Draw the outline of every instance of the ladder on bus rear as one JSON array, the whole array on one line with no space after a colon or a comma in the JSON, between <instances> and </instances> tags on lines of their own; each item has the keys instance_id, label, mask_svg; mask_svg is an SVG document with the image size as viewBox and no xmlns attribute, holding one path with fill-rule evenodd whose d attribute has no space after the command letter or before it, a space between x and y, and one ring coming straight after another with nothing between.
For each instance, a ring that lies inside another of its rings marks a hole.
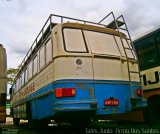
<instances>
[{"instance_id":1,"label":"ladder on bus rear","mask_svg":"<svg viewBox=\"0 0 160 134\"><path fill-rule=\"evenodd\" d=\"M128 28L124 19L123 15L122 15L117 18L116 19L114 15L113 12L110 13L101 20L98 24L100 24L107 18L111 15L113 17L113 21L112 21L105 27L113 29L118 31L120 39L124 49L125 54L127 59L126 58L128 70L129 84L130 82L131 94L133 98L133 92L132 94L133 89L132 91L133 84L131 76L133 74L137 74L139 77L140 82L141 82L139 69L138 67L138 71L132 71L130 66L130 62L134 63L138 63L138 61L135 54L136 54L135 51L131 38L130 34L128 30ZM121 40L125 37L122 37L121 31L125 31L123 33L125 32L127 37L126 38L128 46L128 47L125 46L123 40ZM133 57L134 58L130 58L127 53L127 51L130 51L132 53Z\"/></svg>"}]
</instances>

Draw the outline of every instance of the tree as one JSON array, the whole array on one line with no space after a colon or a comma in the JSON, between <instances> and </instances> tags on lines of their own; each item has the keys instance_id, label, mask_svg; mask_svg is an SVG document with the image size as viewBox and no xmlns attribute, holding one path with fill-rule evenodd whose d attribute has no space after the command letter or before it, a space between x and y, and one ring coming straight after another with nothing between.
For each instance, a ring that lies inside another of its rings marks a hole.
<instances>
[{"instance_id":1,"label":"tree","mask_svg":"<svg viewBox=\"0 0 160 134\"><path fill-rule=\"evenodd\" d=\"M16 68L10 68L7 70L7 74L8 84L12 85L17 74L19 70L19 68L14 69Z\"/></svg>"}]
</instances>

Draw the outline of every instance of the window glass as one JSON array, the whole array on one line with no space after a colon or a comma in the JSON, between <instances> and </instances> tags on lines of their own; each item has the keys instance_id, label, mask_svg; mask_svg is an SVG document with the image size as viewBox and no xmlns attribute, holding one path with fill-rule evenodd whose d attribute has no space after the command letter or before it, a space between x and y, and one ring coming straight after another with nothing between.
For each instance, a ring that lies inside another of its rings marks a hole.
<instances>
[{"instance_id":1,"label":"window glass","mask_svg":"<svg viewBox=\"0 0 160 134\"><path fill-rule=\"evenodd\" d=\"M156 44L154 40L154 38L150 38L148 39L144 39L146 40L137 43L135 47L137 52L140 64L140 67L141 69L146 68L152 66L154 66L157 62L158 58Z\"/></svg>"},{"instance_id":2,"label":"window glass","mask_svg":"<svg viewBox=\"0 0 160 134\"><path fill-rule=\"evenodd\" d=\"M15 92L19 91L18 90L18 80L17 78L15 88Z\"/></svg>"},{"instance_id":3,"label":"window glass","mask_svg":"<svg viewBox=\"0 0 160 134\"><path fill-rule=\"evenodd\" d=\"M28 78L29 80L32 76L32 63L31 61L28 67Z\"/></svg>"},{"instance_id":4,"label":"window glass","mask_svg":"<svg viewBox=\"0 0 160 134\"><path fill-rule=\"evenodd\" d=\"M21 79L22 81L21 77L22 76L20 76L18 84L18 89L22 88L21 87Z\"/></svg>"},{"instance_id":5,"label":"window glass","mask_svg":"<svg viewBox=\"0 0 160 134\"><path fill-rule=\"evenodd\" d=\"M86 41L90 47L93 53L104 54L115 55L120 56L120 53L115 40L113 36L114 35L111 35L103 33L91 31L85 31L85 35Z\"/></svg>"},{"instance_id":6,"label":"window glass","mask_svg":"<svg viewBox=\"0 0 160 134\"><path fill-rule=\"evenodd\" d=\"M70 29L66 28L62 31L64 32L65 46L66 50L72 52L87 52L86 46L84 40L82 33L83 32L79 29Z\"/></svg>"},{"instance_id":7,"label":"window glass","mask_svg":"<svg viewBox=\"0 0 160 134\"><path fill-rule=\"evenodd\" d=\"M23 86L25 81L23 80L25 80L24 75L25 77L24 72L22 72L22 86Z\"/></svg>"},{"instance_id":8,"label":"window glass","mask_svg":"<svg viewBox=\"0 0 160 134\"><path fill-rule=\"evenodd\" d=\"M27 83L28 79L28 77L27 68L24 72L24 76L25 74L24 78L25 78L24 82Z\"/></svg>"},{"instance_id":9,"label":"window glass","mask_svg":"<svg viewBox=\"0 0 160 134\"><path fill-rule=\"evenodd\" d=\"M15 94L16 92L16 85L15 82L12 88L13 88L13 93L11 94Z\"/></svg>"},{"instance_id":10,"label":"window glass","mask_svg":"<svg viewBox=\"0 0 160 134\"><path fill-rule=\"evenodd\" d=\"M46 63L49 63L52 59L52 48L51 39L47 41L49 42L46 43Z\"/></svg>"},{"instance_id":11,"label":"window glass","mask_svg":"<svg viewBox=\"0 0 160 134\"><path fill-rule=\"evenodd\" d=\"M38 61L37 56L36 56L33 61L33 75L35 75L37 73L38 69Z\"/></svg>"},{"instance_id":12,"label":"window glass","mask_svg":"<svg viewBox=\"0 0 160 134\"><path fill-rule=\"evenodd\" d=\"M39 62L40 60L39 66L40 64L40 69L42 69L45 65L45 47L43 45L40 50L40 59Z\"/></svg>"},{"instance_id":13,"label":"window glass","mask_svg":"<svg viewBox=\"0 0 160 134\"><path fill-rule=\"evenodd\" d=\"M122 56L126 57L125 56L125 52L123 47L122 44L121 40L119 36L115 36L116 41L118 45L121 55Z\"/></svg>"}]
</instances>

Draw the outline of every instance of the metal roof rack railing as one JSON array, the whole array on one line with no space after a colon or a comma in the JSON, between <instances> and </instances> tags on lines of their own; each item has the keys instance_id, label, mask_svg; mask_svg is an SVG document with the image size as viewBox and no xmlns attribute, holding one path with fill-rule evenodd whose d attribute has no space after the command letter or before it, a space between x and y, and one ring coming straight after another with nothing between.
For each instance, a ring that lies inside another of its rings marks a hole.
<instances>
[{"instance_id":1,"label":"metal roof rack railing","mask_svg":"<svg viewBox=\"0 0 160 134\"><path fill-rule=\"evenodd\" d=\"M20 65L19 71L27 61L30 56L35 48L36 48L38 43L41 41L41 42L44 41L44 37L45 39L44 35L46 34L44 34L46 30L50 30L47 32L50 33L52 28L58 23L56 23L54 22L54 18L56 21L56 18L59 18L60 19L59 22L60 23L71 21L74 21L86 24L90 24L95 25L103 26L103 27L107 25L102 24L98 24L98 23L85 20L73 18L59 15L51 14L48 18L47 20L40 31L33 43L30 48L23 60L21 64Z\"/></svg>"},{"instance_id":2,"label":"metal roof rack railing","mask_svg":"<svg viewBox=\"0 0 160 134\"><path fill-rule=\"evenodd\" d=\"M113 12L110 13L106 16L99 22L97 23L98 22L93 22L85 20L73 18L59 15L53 14L50 15L40 31L30 48L23 60L21 64L20 63L20 67L19 69L20 71L23 66L23 65L28 63L30 58L33 53L34 53L35 49L37 49L44 40L45 40L46 36L47 35L49 34L54 26L59 23L67 22L71 22L75 21L79 23L88 24L99 26L100 26L113 29L116 30L118 26L119 27L124 24L124 23L115 19ZM102 22L103 22L111 15L113 16L113 19L109 24L105 25L107 24L102 24ZM55 21L59 20L58 21L58 22Z\"/></svg>"}]
</instances>

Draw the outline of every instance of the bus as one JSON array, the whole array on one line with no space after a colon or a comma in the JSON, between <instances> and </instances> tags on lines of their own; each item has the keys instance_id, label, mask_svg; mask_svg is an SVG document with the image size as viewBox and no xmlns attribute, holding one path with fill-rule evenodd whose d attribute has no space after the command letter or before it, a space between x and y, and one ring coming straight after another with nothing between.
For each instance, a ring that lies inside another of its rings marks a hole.
<instances>
[{"instance_id":1,"label":"bus","mask_svg":"<svg viewBox=\"0 0 160 134\"><path fill-rule=\"evenodd\" d=\"M5 123L6 121L6 100L7 84L7 68L6 51L2 44L0 44L0 123Z\"/></svg>"},{"instance_id":2,"label":"bus","mask_svg":"<svg viewBox=\"0 0 160 134\"><path fill-rule=\"evenodd\" d=\"M27 119L28 121L29 127L33 128L39 126L45 126L51 119L57 122L68 122L72 124L87 124L94 118L107 118L107 116L117 116L146 107L147 103L142 94L138 64L135 52L132 46L130 37L127 33L129 34L125 21L122 15L116 19L112 11L100 21L98 23L74 18L51 14L40 32L23 60L18 73L15 79L15 81L11 88L11 108L14 124L19 124L20 119ZM107 18L113 18L113 21L107 24L106 23ZM121 29L127 32L126 34L121 31Z\"/></svg>"},{"instance_id":3,"label":"bus","mask_svg":"<svg viewBox=\"0 0 160 134\"><path fill-rule=\"evenodd\" d=\"M142 35L133 41L135 48L137 52L138 57L140 66L141 77L142 81L142 88L144 93L144 97L147 98L148 102L148 109L146 110L146 114L147 120L151 123L156 123L160 121L160 113L159 115L160 109L159 110L160 104L160 27L156 27L158 28L155 28Z\"/></svg>"}]
</instances>

